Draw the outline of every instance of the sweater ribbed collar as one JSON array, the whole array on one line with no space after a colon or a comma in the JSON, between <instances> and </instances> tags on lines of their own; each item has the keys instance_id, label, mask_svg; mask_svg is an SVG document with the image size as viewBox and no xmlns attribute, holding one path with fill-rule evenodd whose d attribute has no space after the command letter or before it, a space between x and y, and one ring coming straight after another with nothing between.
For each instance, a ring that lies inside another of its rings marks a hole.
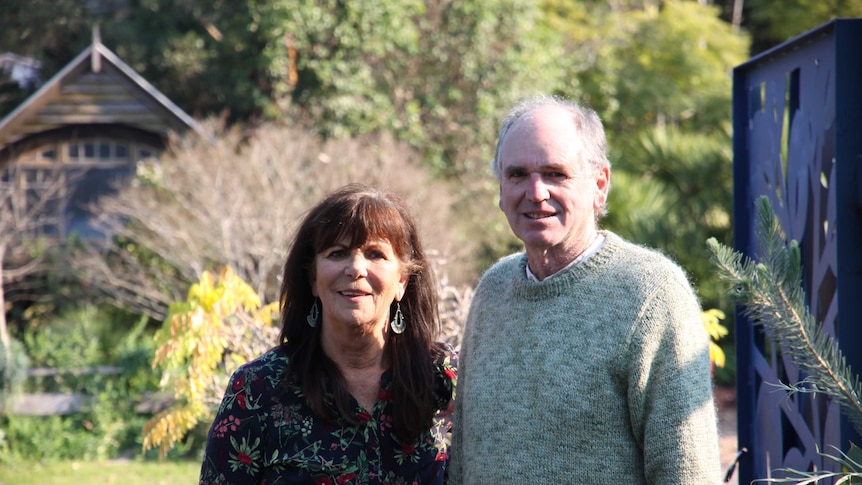
<instances>
[{"instance_id":1,"label":"sweater ribbed collar","mask_svg":"<svg viewBox=\"0 0 862 485\"><path fill-rule=\"evenodd\" d=\"M603 271L618 252L622 243L622 239L611 231L603 230L599 232L605 237L604 245L594 254L579 264L565 268L557 273L551 278L547 278L542 281L532 281L526 277L527 257L525 252L520 253L515 259L510 276L514 281L513 288L515 296L534 301L558 297L566 294L570 294L575 286L580 284L586 276L594 276L596 272Z\"/></svg>"}]
</instances>

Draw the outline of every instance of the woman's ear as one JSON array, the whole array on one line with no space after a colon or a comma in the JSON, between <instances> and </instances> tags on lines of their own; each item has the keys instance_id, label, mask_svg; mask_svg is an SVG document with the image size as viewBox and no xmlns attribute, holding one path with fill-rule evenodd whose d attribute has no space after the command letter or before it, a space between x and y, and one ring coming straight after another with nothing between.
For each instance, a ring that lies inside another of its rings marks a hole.
<instances>
[{"instance_id":1,"label":"woman's ear","mask_svg":"<svg viewBox=\"0 0 862 485\"><path fill-rule=\"evenodd\" d=\"M318 295L315 283L316 283L316 276L313 267L308 271L308 282L311 289L311 292L314 297L318 297L320 295Z\"/></svg>"},{"instance_id":2,"label":"woman's ear","mask_svg":"<svg viewBox=\"0 0 862 485\"><path fill-rule=\"evenodd\" d=\"M400 301L403 297L406 291L407 285L409 281L409 274L403 274L399 281L398 288L396 292L396 301Z\"/></svg>"}]
</instances>

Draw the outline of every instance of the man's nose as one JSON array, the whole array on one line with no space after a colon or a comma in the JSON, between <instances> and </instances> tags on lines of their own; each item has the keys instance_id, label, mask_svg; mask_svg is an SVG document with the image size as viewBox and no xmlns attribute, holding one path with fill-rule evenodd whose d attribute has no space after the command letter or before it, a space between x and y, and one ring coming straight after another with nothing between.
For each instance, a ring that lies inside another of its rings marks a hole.
<instances>
[{"instance_id":1,"label":"man's nose","mask_svg":"<svg viewBox=\"0 0 862 485\"><path fill-rule=\"evenodd\" d=\"M535 173L531 174L527 183L526 194L528 199L532 202L543 202L549 198L549 193L548 188L541 174Z\"/></svg>"}]
</instances>

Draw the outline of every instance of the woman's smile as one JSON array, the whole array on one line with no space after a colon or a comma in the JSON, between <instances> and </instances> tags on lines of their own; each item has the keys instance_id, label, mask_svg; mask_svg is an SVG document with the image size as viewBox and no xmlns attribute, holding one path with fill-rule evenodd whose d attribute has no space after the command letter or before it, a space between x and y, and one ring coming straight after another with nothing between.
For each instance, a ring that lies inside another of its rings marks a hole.
<instances>
[{"instance_id":1,"label":"woman's smile","mask_svg":"<svg viewBox=\"0 0 862 485\"><path fill-rule=\"evenodd\" d=\"M388 323L390 305L403 296L407 278L403 271L402 264L388 240L370 240L357 247L348 247L348 241L340 240L334 245L317 254L314 263L315 268L312 286L314 295L320 299L322 305L321 312L324 324L344 328L361 326L367 329L380 329Z\"/></svg>"}]
</instances>

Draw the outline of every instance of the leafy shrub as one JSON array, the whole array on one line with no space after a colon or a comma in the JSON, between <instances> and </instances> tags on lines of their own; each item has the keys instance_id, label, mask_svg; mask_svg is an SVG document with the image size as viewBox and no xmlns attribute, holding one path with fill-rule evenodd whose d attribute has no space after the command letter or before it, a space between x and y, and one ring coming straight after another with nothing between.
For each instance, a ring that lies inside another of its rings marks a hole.
<instances>
[{"instance_id":1,"label":"leafy shrub","mask_svg":"<svg viewBox=\"0 0 862 485\"><path fill-rule=\"evenodd\" d=\"M10 402L21 390L26 378L26 370L28 366L28 358L20 342L15 339L11 339L8 355L4 346L0 345L0 412L6 409ZM2 447L3 440L0 438L0 447Z\"/></svg>"},{"instance_id":2,"label":"leafy shrub","mask_svg":"<svg viewBox=\"0 0 862 485\"><path fill-rule=\"evenodd\" d=\"M128 449L141 449L140 430L149 416L136 412L136 405L149 394L158 390L158 376L150 367L155 348L148 320L139 317L136 323L125 314L112 309L86 306L67 310L47 324L43 324L25 336L25 342L35 367L51 367L60 371L57 376L31 377L26 384L27 392L54 392L84 394L92 397L88 405L82 412L66 415L38 416L3 416L0 426L5 432L0 444L0 461L26 460L47 461L63 459L103 459L113 457ZM113 367L117 371L110 373L81 372L95 367Z\"/></svg>"}]
</instances>

